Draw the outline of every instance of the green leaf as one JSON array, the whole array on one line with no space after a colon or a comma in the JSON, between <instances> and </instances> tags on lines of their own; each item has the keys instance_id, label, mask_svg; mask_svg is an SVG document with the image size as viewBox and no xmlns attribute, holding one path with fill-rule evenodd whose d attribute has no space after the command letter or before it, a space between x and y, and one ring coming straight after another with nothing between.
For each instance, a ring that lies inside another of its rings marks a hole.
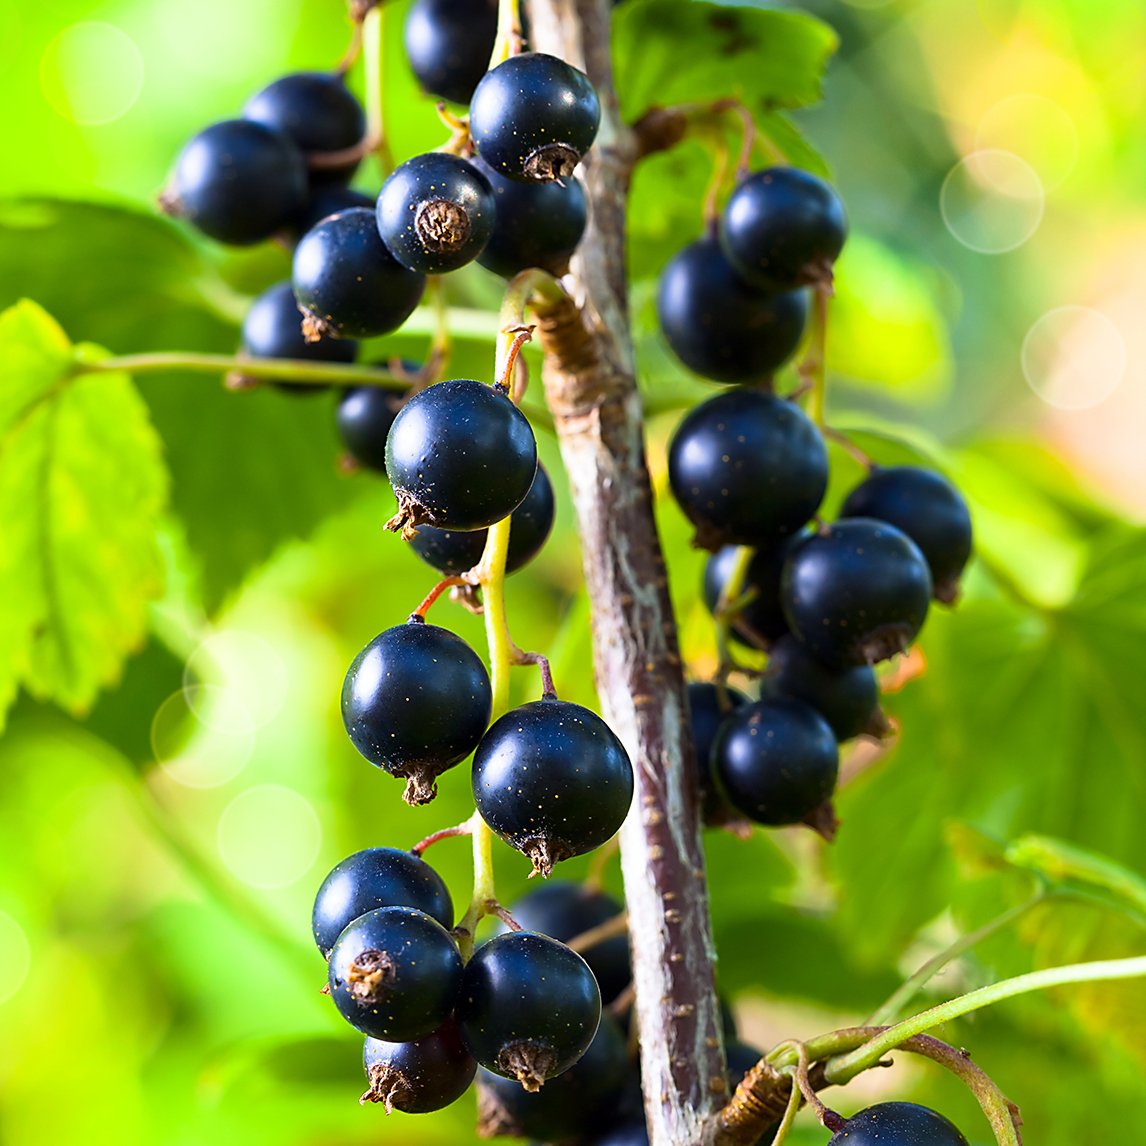
<instances>
[{"instance_id":1,"label":"green leaf","mask_svg":"<svg viewBox=\"0 0 1146 1146\"><path fill-rule=\"evenodd\" d=\"M0 315L0 515L8 534L0 556L0 714L8 708L20 682L37 698L51 700L77 713L91 706L100 688L118 678L126 654L142 642L148 602L161 591L161 564L154 531L166 497L167 480L159 443L145 406L126 374L72 376L68 339L52 318L36 304L24 301ZM91 358L104 352L81 346L76 353Z\"/></svg>"},{"instance_id":2,"label":"green leaf","mask_svg":"<svg viewBox=\"0 0 1146 1146\"><path fill-rule=\"evenodd\" d=\"M737 95L757 110L805 106L820 99L822 72L838 41L832 29L814 17L796 12L729 7L695 0L630 0L617 11L614 22L614 55L622 112L631 120L651 106L701 102Z\"/></svg>"},{"instance_id":3,"label":"green leaf","mask_svg":"<svg viewBox=\"0 0 1146 1146\"><path fill-rule=\"evenodd\" d=\"M1006 849L1006 858L1013 865L1033 871L1054 883L1096 888L1107 893L1138 913L1146 915L1146 880L1136 873L1104 856L1050 837L1028 834L1015 841Z\"/></svg>"}]
</instances>

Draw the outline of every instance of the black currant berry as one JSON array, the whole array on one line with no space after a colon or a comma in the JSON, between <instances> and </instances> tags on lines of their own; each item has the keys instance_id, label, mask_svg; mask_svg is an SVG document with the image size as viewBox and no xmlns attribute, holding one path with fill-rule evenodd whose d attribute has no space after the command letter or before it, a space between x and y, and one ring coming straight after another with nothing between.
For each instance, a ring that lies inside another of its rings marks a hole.
<instances>
[{"instance_id":1,"label":"black currant berry","mask_svg":"<svg viewBox=\"0 0 1146 1146\"><path fill-rule=\"evenodd\" d=\"M605 1132L603 1136L593 1138L588 1146L649 1146L650 1141L646 1125L643 1121L635 1120L630 1122L626 1122Z\"/></svg>"},{"instance_id":2,"label":"black currant berry","mask_svg":"<svg viewBox=\"0 0 1146 1146\"><path fill-rule=\"evenodd\" d=\"M376 204L376 197L339 184L323 184L312 188L303 208L292 222L292 232L298 239L329 216L354 208L365 208L373 211Z\"/></svg>"},{"instance_id":3,"label":"black currant berry","mask_svg":"<svg viewBox=\"0 0 1146 1146\"><path fill-rule=\"evenodd\" d=\"M320 362L351 363L356 359L358 345L353 340L308 342L301 333L301 317L290 283L284 282L270 287L253 301L244 319L240 355L258 359L293 359ZM280 386L285 392L306 394L327 389L323 384L284 384Z\"/></svg>"},{"instance_id":4,"label":"black currant berry","mask_svg":"<svg viewBox=\"0 0 1146 1146\"><path fill-rule=\"evenodd\" d=\"M533 483L537 467L536 442L528 420L504 392L475 380L444 381L415 394L400 411L386 442L386 471L398 500L399 511L387 528L400 529L408 540L414 528L424 524L455 530L482 530L511 514L525 499Z\"/></svg>"},{"instance_id":5,"label":"black currant berry","mask_svg":"<svg viewBox=\"0 0 1146 1146\"><path fill-rule=\"evenodd\" d=\"M524 182L503 176L479 158L475 163L488 179L494 194L496 209L493 231L477 263L497 274L509 279L525 269L537 267L559 276L567 271L569 260L581 239L587 224L587 203L582 185L576 178L547 182Z\"/></svg>"},{"instance_id":6,"label":"black currant berry","mask_svg":"<svg viewBox=\"0 0 1146 1146\"><path fill-rule=\"evenodd\" d=\"M907 535L889 523L863 518L851 518L837 522L793 546L782 576L781 602L791 630L817 659L832 667L872 664L903 652L915 638L926 617L933 588L929 571L921 551Z\"/></svg>"},{"instance_id":7,"label":"black currant berry","mask_svg":"<svg viewBox=\"0 0 1146 1146\"><path fill-rule=\"evenodd\" d=\"M425 861L409 852L387 847L373 847L354 853L335 866L324 880L317 893L312 912L312 928L315 941L323 955L328 955L339 935L354 920L370 911L384 907L409 907L418 909L448 928L453 926L453 904L447 887L436 871Z\"/></svg>"},{"instance_id":8,"label":"black currant berry","mask_svg":"<svg viewBox=\"0 0 1146 1146\"><path fill-rule=\"evenodd\" d=\"M600 991L586 962L568 947L548 937L524 930L498 936L478 948L465 968L456 1014L466 1046L479 1063L493 1073L517 1080L528 1091L537 1091L546 1080L567 1071L589 1049L601 1017Z\"/></svg>"},{"instance_id":9,"label":"black currant berry","mask_svg":"<svg viewBox=\"0 0 1146 1146\"><path fill-rule=\"evenodd\" d=\"M752 174L737 186L724 209L720 242L730 263L745 280L764 289L787 290L831 280L833 263L842 249L847 233L847 221L841 201L832 187L808 172L789 167L773 167Z\"/></svg>"},{"instance_id":10,"label":"black currant berry","mask_svg":"<svg viewBox=\"0 0 1146 1146\"><path fill-rule=\"evenodd\" d=\"M289 225L305 203L307 192L306 166L303 155L287 135L271 127L245 120L230 120L214 124L198 134L184 148L177 160L172 178L161 198L161 205L169 213L186 219L189 223L208 236L228 245L247 245L263 241Z\"/></svg>"},{"instance_id":11,"label":"black currant berry","mask_svg":"<svg viewBox=\"0 0 1146 1146\"><path fill-rule=\"evenodd\" d=\"M797 824L832 797L838 773L838 745L828 724L814 709L799 701L769 699L737 708L720 726L712 751L712 767L728 802L748 819L769 826Z\"/></svg>"},{"instance_id":12,"label":"black currant berry","mask_svg":"<svg viewBox=\"0 0 1146 1146\"><path fill-rule=\"evenodd\" d=\"M512 512L506 566L506 573L513 573L527 564L540 552L552 528L555 514L555 500L552 485L544 467L539 464L530 491L520 505ZM455 575L473 568L481 558L488 535L486 530L458 531L421 526L410 540L411 548L428 564L446 574Z\"/></svg>"},{"instance_id":13,"label":"black currant berry","mask_svg":"<svg viewBox=\"0 0 1146 1146\"><path fill-rule=\"evenodd\" d=\"M827 721L838 741L842 742L862 734L879 737L886 734L889 726L879 707L879 690L874 671L866 664L836 670L819 662L799 640L790 635L781 638L770 650L766 675L762 682L762 696L791 698L809 704Z\"/></svg>"},{"instance_id":14,"label":"black currant berry","mask_svg":"<svg viewBox=\"0 0 1146 1146\"><path fill-rule=\"evenodd\" d=\"M425 92L461 104L468 104L478 83L487 72L496 39L498 0L415 0L407 16L404 36L406 53L415 76Z\"/></svg>"},{"instance_id":15,"label":"black currant berry","mask_svg":"<svg viewBox=\"0 0 1146 1146\"><path fill-rule=\"evenodd\" d=\"M731 267L715 237L701 239L687 246L665 267L660 279L657 304L660 327L670 347L684 365L707 379L728 383L744 383L768 378L791 357L800 341L806 321L807 305L803 292L765 293L746 284Z\"/></svg>"},{"instance_id":16,"label":"black currant berry","mask_svg":"<svg viewBox=\"0 0 1146 1146\"><path fill-rule=\"evenodd\" d=\"M495 207L493 190L484 174L473 163L452 154L432 152L416 156L402 164L387 178L377 202L377 224L380 235L393 257L410 270L436 274L455 270L474 260L484 249L494 226Z\"/></svg>"},{"instance_id":17,"label":"black currant berry","mask_svg":"<svg viewBox=\"0 0 1146 1146\"><path fill-rule=\"evenodd\" d=\"M722 692L714 683L689 683L687 691L695 764L705 821L716 820L724 803L712 774L711 755L718 728L733 710L749 703L749 697L727 685Z\"/></svg>"},{"instance_id":18,"label":"black currant berry","mask_svg":"<svg viewBox=\"0 0 1146 1146\"><path fill-rule=\"evenodd\" d=\"M347 87L343 77L335 73L301 72L282 77L257 93L244 107L243 118L284 132L306 156L354 149L361 142L366 131L366 118L362 107ZM309 176L311 183L348 182L358 168L359 158L354 158L334 166L310 165Z\"/></svg>"},{"instance_id":19,"label":"black currant berry","mask_svg":"<svg viewBox=\"0 0 1146 1146\"><path fill-rule=\"evenodd\" d=\"M472 783L475 804L483 819L498 836L531 859L537 872L547 876L557 862L591 851L612 837L622 824L631 804L634 785L633 770L623 744L600 717L582 706L548 697L513 709L491 726L474 753Z\"/></svg>"},{"instance_id":20,"label":"black currant berry","mask_svg":"<svg viewBox=\"0 0 1146 1146\"><path fill-rule=\"evenodd\" d=\"M948 1119L927 1107L907 1102L887 1102L878 1104L861 1111L847 1120L845 1126L832 1137L827 1146L968 1146L967 1139Z\"/></svg>"},{"instance_id":21,"label":"black currant berry","mask_svg":"<svg viewBox=\"0 0 1146 1146\"><path fill-rule=\"evenodd\" d=\"M478 153L493 170L511 178L545 182L569 177L595 139L600 120L600 105L597 93L586 75L562 60L542 53L524 53L507 59L487 73L477 85L470 103L470 134Z\"/></svg>"},{"instance_id":22,"label":"black currant berry","mask_svg":"<svg viewBox=\"0 0 1146 1146\"><path fill-rule=\"evenodd\" d=\"M344 446L353 459L363 466L385 474L385 451L388 434L404 401L403 394L378 386L348 387L339 401L336 413L336 424ZM317 345L324 345L331 340L323 340Z\"/></svg>"},{"instance_id":23,"label":"black currant berry","mask_svg":"<svg viewBox=\"0 0 1146 1146\"><path fill-rule=\"evenodd\" d=\"M888 522L901 530L916 543L927 562L931 573L935 599L948 604L957 600L960 577L972 552L972 525L968 505L956 487L937 471L913 466L874 468L867 479L849 493L840 512L841 518L863 517Z\"/></svg>"},{"instance_id":24,"label":"black currant berry","mask_svg":"<svg viewBox=\"0 0 1146 1146\"><path fill-rule=\"evenodd\" d=\"M620 1096L629 1075L626 1040L617 1023L608 1013L603 1013L595 1037L583 1056L569 1069L546 1083L538 1092L528 1092L516 1081L483 1069L478 1076L478 1132L480 1137L505 1135L552 1141L576 1139L604 1124Z\"/></svg>"},{"instance_id":25,"label":"black currant berry","mask_svg":"<svg viewBox=\"0 0 1146 1146\"><path fill-rule=\"evenodd\" d=\"M477 746L489 720L492 701L490 682L484 665L470 647L454 633L413 618L408 623L385 630L365 647L350 666L342 690L342 714L349 737L363 756L392 775L406 779L405 801L415 805L429 802L436 793L435 778L464 759Z\"/></svg>"},{"instance_id":26,"label":"black currant berry","mask_svg":"<svg viewBox=\"0 0 1146 1146\"><path fill-rule=\"evenodd\" d=\"M789 549L801 534L754 551L742 581L738 597L751 593L752 597L731 619L732 633L747 645L766 650L789 630L779 600L781 575ZM710 556L705 565L702 590L706 607L715 615L723 590L737 562L738 546L725 546Z\"/></svg>"},{"instance_id":27,"label":"black currant berry","mask_svg":"<svg viewBox=\"0 0 1146 1146\"><path fill-rule=\"evenodd\" d=\"M341 1015L356 1029L374 1038L404 1043L422 1038L441 1027L451 1015L462 984L463 964L453 937L439 922L420 910L406 907L387 907L374 910L352 921L339 936L330 953L328 976L330 994Z\"/></svg>"},{"instance_id":28,"label":"black currant berry","mask_svg":"<svg viewBox=\"0 0 1146 1146\"><path fill-rule=\"evenodd\" d=\"M522 928L543 934L564 943L613 920L623 912L623 906L606 893L581 884L552 880L528 893L511 906L511 915ZM627 934L621 934L600 942L581 953L597 979L604 1003L608 1004L628 986L632 977Z\"/></svg>"},{"instance_id":29,"label":"black currant berry","mask_svg":"<svg viewBox=\"0 0 1146 1146\"><path fill-rule=\"evenodd\" d=\"M793 403L756 389L736 389L721 393L694 408L682 421L669 448L669 477L674 496L697 530L696 544L712 550L727 544L766 546L800 529L818 509L828 482L828 456L820 433L808 417Z\"/></svg>"},{"instance_id":30,"label":"black currant berry","mask_svg":"<svg viewBox=\"0 0 1146 1146\"><path fill-rule=\"evenodd\" d=\"M392 257L378 234L374 211L364 208L352 208L327 217L304 235L294 253L292 283L298 304L304 315L304 332L310 337L368 338L388 333L400 327L418 305L426 281L423 275L406 269Z\"/></svg>"},{"instance_id":31,"label":"black currant berry","mask_svg":"<svg viewBox=\"0 0 1146 1146\"><path fill-rule=\"evenodd\" d=\"M446 1023L431 1033L414 1041L396 1043L367 1037L363 1053L363 1063L370 1087L360 1101L383 1103L388 1114L395 1110L413 1114L429 1113L449 1106L467 1091L476 1074L477 1064L465 1047L454 1019L450 1018Z\"/></svg>"}]
</instances>

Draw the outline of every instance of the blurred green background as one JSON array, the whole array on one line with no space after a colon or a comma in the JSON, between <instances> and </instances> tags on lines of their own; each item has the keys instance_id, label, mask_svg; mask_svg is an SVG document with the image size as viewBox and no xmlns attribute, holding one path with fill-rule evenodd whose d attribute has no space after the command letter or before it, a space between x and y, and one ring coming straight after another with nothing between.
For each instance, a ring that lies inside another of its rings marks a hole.
<instances>
[{"instance_id":1,"label":"blurred green background","mask_svg":"<svg viewBox=\"0 0 1146 1146\"><path fill-rule=\"evenodd\" d=\"M848 750L838 843L829 849L805 832L707 837L722 986L733 1000L743 1036L759 1045L859 1022L924 958L1030 892L1030 878L1003 857L1007 843L1034 831L1070 841L1125 866L1121 899L1086 872L1066 873L1075 897L1050 902L935 981L936 998L1036 966L1143 951L1146 778L1146 534L1146 324L1146 138L1145 10L1131 0L822 0L761 8L812 11L839 34L820 103L767 119L777 139L805 162L822 155L847 200L854 230L841 266L830 343L832 419L883 461L930 458L957 478L972 501L981 550L959 610L933 614L916 658L889 673L887 707L904 731L891 753ZM143 646L88 713L80 695L61 708L21 695L0 747L0 1140L9 1146L56 1142L279 1145L472 1141L473 1099L421 1120L358 1106L360 1041L318 993L323 966L308 937L310 902L323 874L348 852L379 842L404 846L469 814L465 768L447 775L436 804L414 811L347 744L336 705L344 669L366 639L405 616L435 578L381 526L393 503L383 481L337 473L331 398L225 393L212 377L169 375L138 379L171 471L170 500L156 527L163 595L113 639ZM234 350L244 297L288 273L287 254L272 247L228 255L151 216L151 204L181 143L285 70L333 66L349 30L339 0L67 0L52 5L0 0L0 82L9 110L0 162L0 305L34 297L70 334L113 350ZM1146 990L1120 984L1015 1001L947 1029L1023 1108L1031 1144L1121 1140L1146 1118ZM638 173L633 208L634 307L655 480L664 489L664 444L682 409L709 390L671 363L650 309L657 270L701 227L699 201L710 166L702 144L690 143ZM563 696L593 703L588 620L564 478L534 393L541 450L563 504L546 553L509 585L510 622L520 644L550 652ZM618 72L627 101L682 97L677 88L761 93L761 70L749 56L702 75L703 48L644 36L647 2L632 0L618 11ZM933 1068L903 1063L830 1098L847 1113L878 1095L915 1098L941 1107L977 1145L990 1139L972 1100ZM667 497L659 507L690 672L702 678L716 663L710 624L697 595L702 560ZM441 143L443 132L401 61L402 2L387 6L387 123L399 158ZM487 375L499 281L476 267L451 278L448 297L462 320L451 373ZM430 854L462 904L469 880L466 844L446 841ZM421 355L433 320L420 313L377 352ZM498 848L498 894L508 902L525 887L525 861ZM482 647L476 619L443 602L438 617ZM858 467L837 455L830 502L858 479ZM790 33L822 57L830 37L805 23ZM793 1142L826 1140L805 1117ZM814 73L776 81L815 88ZM536 691L523 672L515 696Z\"/></svg>"}]
</instances>

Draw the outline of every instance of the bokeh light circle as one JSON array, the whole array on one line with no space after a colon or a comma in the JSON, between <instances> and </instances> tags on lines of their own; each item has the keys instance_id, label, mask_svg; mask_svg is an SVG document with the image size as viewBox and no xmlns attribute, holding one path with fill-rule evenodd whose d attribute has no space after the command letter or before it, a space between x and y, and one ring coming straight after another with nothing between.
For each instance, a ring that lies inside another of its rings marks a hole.
<instances>
[{"instance_id":1,"label":"bokeh light circle","mask_svg":"<svg viewBox=\"0 0 1146 1146\"><path fill-rule=\"evenodd\" d=\"M206 789L221 786L236 777L249 763L255 751L256 730L248 712L236 702L236 696L229 690L210 685L191 685L173 694L161 704L152 721L151 742L154 759L171 779L186 787ZM200 713L208 714L206 721L200 717Z\"/></svg>"},{"instance_id":2,"label":"bokeh light circle","mask_svg":"<svg viewBox=\"0 0 1146 1146\"><path fill-rule=\"evenodd\" d=\"M1128 357L1126 340L1114 322L1102 312L1084 306L1065 306L1046 313L1033 324L1024 339L1021 356L1023 372L1029 386L1047 404L1061 410L1082 410L1098 406L1115 391L1125 374Z\"/></svg>"},{"instance_id":3,"label":"bokeh light circle","mask_svg":"<svg viewBox=\"0 0 1146 1146\"><path fill-rule=\"evenodd\" d=\"M954 238L967 248L982 254L999 254L1016 249L1031 238L1041 223L1045 205L1044 188L1034 168L1017 154L999 149L985 149L971 153L954 166L945 178L940 193L940 209L945 225Z\"/></svg>"},{"instance_id":4,"label":"bokeh light circle","mask_svg":"<svg viewBox=\"0 0 1146 1146\"><path fill-rule=\"evenodd\" d=\"M257 634L238 629L221 629L206 637L188 657L184 671L185 688L190 692L198 684L209 684L230 694L230 705L212 712L199 712L198 699L209 700L217 706L215 694L190 694L189 703L200 719L212 726L232 727L226 723L234 713L242 712L255 728L260 728L271 722L284 707L289 676L285 661L269 642Z\"/></svg>"},{"instance_id":5,"label":"bokeh light circle","mask_svg":"<svg viewBox=\"0 0 1146 1146\"><path fill-rule=\"evenodd\" d=\"M31 948L24 930L14 918L5 912L0 911L0 1005L4 1004L16 995L25 983L31 967Z\"/></svg>"},{"instance_id":6,"label":"bokeh light circle","mask_svg":"<svg viewBox=\"0 0 1146 1146\"><path fill-rule=\"evenodd\" d=\"M59 115L84 127L109 124L123 117L137 102L144 84L144 66L142 54L133 39L116 26L102 22L87 21L73 24L63 30L50 42L41 60L40 73L41 84L46 100Z\"/></svg>"},{"instance_id":7,"label":"bokeh light circle","mask_svg":"<svg viewBox=\"0 0 1146 1146\"><path fill-rule=\"evenodd\" d=\"M1079 132L1074 120L1062 106L1047 97L1033 93L1020 93L999 101L982 116L976 128L976 147L985 150L1002 150L1018 155L1034 169L1045 192L1050 192L1062 184L1076 166L1080 154Z\"/></svg>"},{"instance_id":8,"label":"bokeh light circle","mask_svg":"<svg viewBox=\"0 0 1146 1146\"><path fill-rule=\"evenodd\" d=\"M294 790L280 785L266 784L250 788L236 796L221 813L217 828L217 846L223 861L236 877L248 885L263 890L284 888L296 882L308 872L319 854L321 843L321 828L316 811L306 799Z\"/></svg>"}]
</instances>

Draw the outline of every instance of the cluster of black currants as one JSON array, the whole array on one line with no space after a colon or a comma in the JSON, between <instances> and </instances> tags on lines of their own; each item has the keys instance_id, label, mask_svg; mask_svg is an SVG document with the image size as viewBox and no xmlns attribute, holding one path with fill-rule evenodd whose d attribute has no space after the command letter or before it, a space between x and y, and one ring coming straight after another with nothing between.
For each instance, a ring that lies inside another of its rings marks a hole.
<instances>
[{"instance_id":1,"label":"cluster of black currants","mask_svg":"<svg viewBox=\"0 0 1146 1146\"><path fill-rule=\"evenodd\" d=\"M872 665L906 650L921 628L932 598L952 603L971 550L971 521L964 498L942 474L918 467L877 467L849 494L835 523L812 523L828 487L828 455L821 429L792 401L773 393L770 372L795 350L803 326L802 286L825 291L846 236L845 212L832 187L804 171L774 167L748 176L734 189L715 237L691 245L668 266L661 281L660 318L668 342L685 363L714 381L756 381L709 398L685 417L669 447L669 478L675 497L696 530L696 544L713 551L704 574L704 597L712 611L731 618L731 633L770 656L758 699L719 683L696 683L689 687L697 762L709 823L740 817L772 827L807 821L829 834L835 825L830 804L839 769L838 743L859 735L879 736L888 730Z\"/></svg>"}]
</instances>

